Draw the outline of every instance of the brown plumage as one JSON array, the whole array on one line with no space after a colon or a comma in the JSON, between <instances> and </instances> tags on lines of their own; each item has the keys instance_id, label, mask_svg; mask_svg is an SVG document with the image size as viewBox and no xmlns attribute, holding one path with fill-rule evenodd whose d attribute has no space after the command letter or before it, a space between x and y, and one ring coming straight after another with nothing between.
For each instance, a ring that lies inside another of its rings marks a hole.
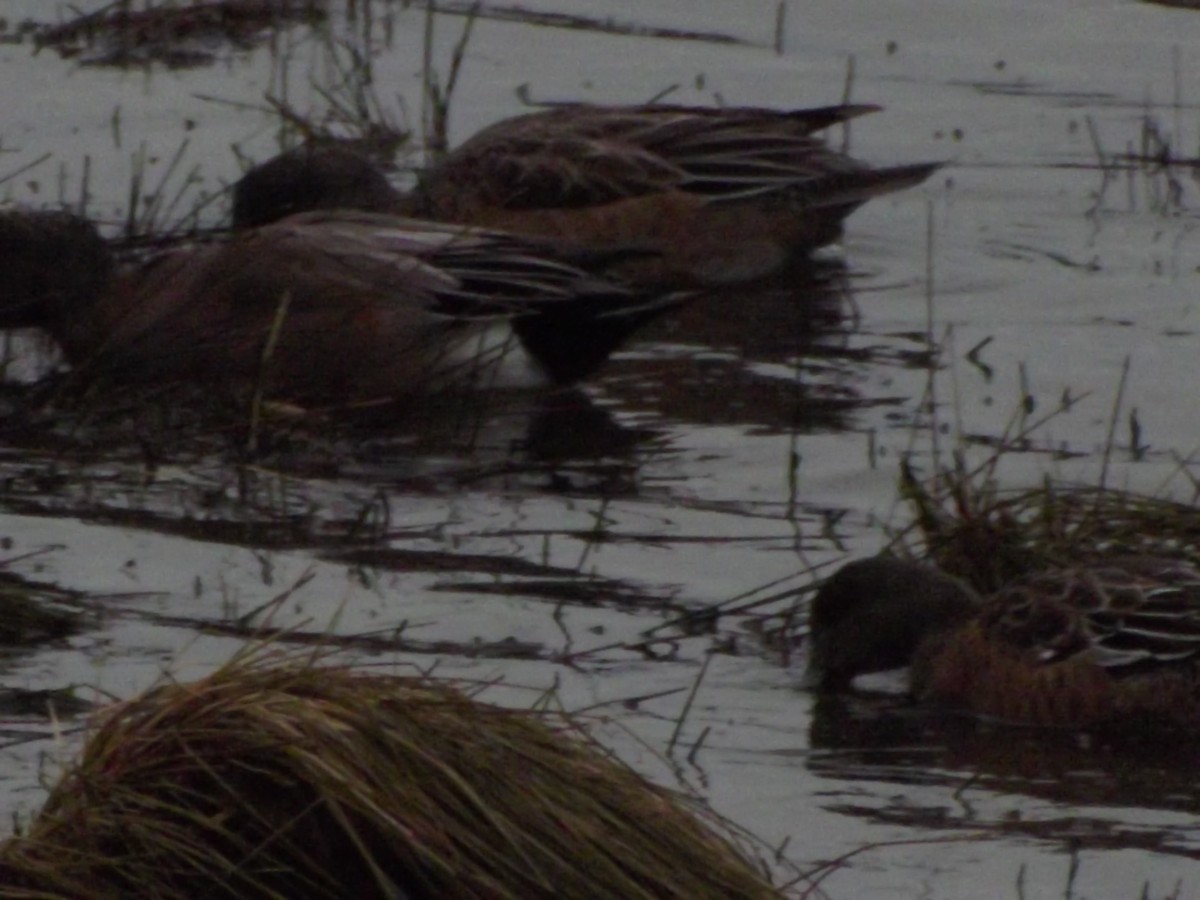
<instances>
[{"instance_id":1,"label":"brown plumage","mask_svg":"<svg viewBox=\"0 0 1200 900\"><path fill-rule=\"evenodd\" d=\"M983 600L961 582L928 567L881 556L849 563L823 584L812 604L812 680L827 687L845 687L855 675L911 663L911 690L917 698L997 719L1046 726L1100 728L1141 726L1200 729L1200 572L1186 563L1146 557L1119 557L1094 564L1034 574Z\"/></svg>"},{"instance_id":2,"label":"brown plumage","mask_svg":"<svg viewBox=\"0 0 1200 900\"><path fill-rule=\"evenodd\" d=\"M73 365L127 381L183 380L265 387L270 395L294 399L373 400L453 387L484 387L516 381L570 381L590 373L638 325L674 303L674 298L648 297L603 280L518 238L492 232L343 210L299 215L222 240L176 248L135 267L116 267L104 241L87 222L65 213L8 212L0 216L0 260L10 274L0 295L0 327L40 326L57 338ZM508 371L518 350L527 355L522 372Z\"/></svg>"},{"instance_id":3,"label":"brown plumage","mask_svg":"<svg viewBox=\"0 0 1200 900\"><path fill-rule=\"evenodd\" d=\"M939 167L935 162L876 169L827 147L813 132L877 109L862 104L787 111L745 107L722 109L666 105L606 107L573 103L508 119L484 129L420 175L417 187L406 196L393 192L389 204L404 214L507 231L595 252L640 251L616 263L611 270L634 282L671 287L738 283L767 278L841 236L843 220L866 200L920 183ZM254 223L306 203L354 206L371 175L350 176L354 163L337 150L338 159L324 158L320 151L293 151L249 173L236 189L235 222ZM337 190L313 187L316 182L352 184L339 199Z\"/></svg>"}]
</instances>

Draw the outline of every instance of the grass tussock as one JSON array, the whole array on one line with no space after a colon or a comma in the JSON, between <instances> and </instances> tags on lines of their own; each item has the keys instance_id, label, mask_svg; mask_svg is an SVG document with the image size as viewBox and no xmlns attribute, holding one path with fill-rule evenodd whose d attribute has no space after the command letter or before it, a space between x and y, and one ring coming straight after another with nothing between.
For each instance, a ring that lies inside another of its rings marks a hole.
<instances>
[{"instance_id":1,"label":"grass tussock","mask_svg":"<svg viewBox=\"0 0 1200 900\"><path fill-rule=\"evenodd\" d=\"M1136 554L1170 557L1200 563L1200 509L1188 502L1136 493L1105 486L1064 484L1049 478L1032 488L1002 489L994 479L990 465L973 471L961 465L941 470L925 483L907 467L902 470L901 491L913 511L913 525L897 540L914 554L927 557L944 570L966 579L984 593L995 591L1028 572L1101 560L1114 555Z\"/></svg>"},{"instance_id":2,"label":"grass tussock","mask_svg":"<svg viewBox=\"0 0 1200 900\"><path fill-rule=\"evenodd\" d=\"M607 755L564 718L492 707L431 679L364 674L327 666L270 663L262 653L250 655L193 684L167 684L103 712L79 759L64 776L26 832L0 845L0 890L6 898L84 897L381 898L743 898L779 896L766 877L727 840L699 819L688 800L646 781Z\"/></svg>"}]
</instances>

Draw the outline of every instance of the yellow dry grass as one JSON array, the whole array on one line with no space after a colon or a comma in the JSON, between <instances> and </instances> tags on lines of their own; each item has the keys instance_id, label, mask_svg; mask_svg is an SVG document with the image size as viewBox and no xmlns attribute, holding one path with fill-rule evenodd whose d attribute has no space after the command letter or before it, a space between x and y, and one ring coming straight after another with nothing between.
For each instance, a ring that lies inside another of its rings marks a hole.
<instances>
[{"instance_id":1,"label":"yellow dry grass","mask_svg":"<svg viewBox=\"0 0 1200 900\"><path fill-rule=\"evenodd\" d=\"M492 707L432 679L370 674L293 660L280 663L257 651L192 684L166 684L103 712L77 763L64 775L27 831L0 846L0 891L6 898L287 898L624 898L750 898L779 896L767 877L687 799L645 780L597 747L568 718Z\"/></svg>"}]
</instances>

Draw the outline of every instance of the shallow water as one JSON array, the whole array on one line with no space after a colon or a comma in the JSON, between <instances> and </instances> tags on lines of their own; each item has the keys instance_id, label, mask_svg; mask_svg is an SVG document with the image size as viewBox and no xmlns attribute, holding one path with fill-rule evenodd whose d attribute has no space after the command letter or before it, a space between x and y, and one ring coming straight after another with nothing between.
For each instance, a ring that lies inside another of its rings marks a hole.
<instances>
[{"instance_id":1,"label":"shallow water","mask_svg":"<svg viewBox=\"0 0 1200 900\"><path fill-rule=\"evenodd\" d=\"M750 601L810 582L809 569L877 549L905 518L895 487L904 453L924 472L957 445L978 456L1003 439L1026 397L1039 417L1068 395L1084 398L1003 457L1002 483L1025 487L1047 474L1096 482L1112 420L1119 422L1108 482L1147 489L1183 484L1200 417L1189 391L1194 359L1197 187L1191 171L1128 164L1106 177L1097 162L1142 149L1148 117L1189 157L1196 147L1199 14L1114 0L1001 4L892 0L885 17L866 0L816 0L788 5L781 53L775 53L775 2L645 3L634 18L624 4L549 0L538 8L732 36L735 42L639 37L480 19L450 108L453 141L521 108L519 86L538 99L644 100L675 84L672 101L793 106L837 102L852 64L852 97L887 109L853 124L852 152L879 164L944 158L952 163L922 188L870 204L853 217L840 256L785 287L700 301L650 328L576 394L522 398L459 416L347 439L324 456L242 478L213 460L69 459L3 449L0 535L12 540L13 572L87 593L100 621L70 641L6 660L5 685L40 689L85 683L127 697L166 672L185 679L213 668L240 646L246 621L329 641L366 666L435 668L442 675L501 682L484 697L523 706L553 685L565 706L611 716L598 735L649 775L673 778L661 761L694 682L704 676L679 736L678 766L721 813L783 850L782 878L847 856L821 886L835 897L1126 897L1200 893L1197 793L1186 748L1089 746L1076 739L949 722L909 708L894 693L822 703L799 687L800 657L786 664L758 638L759 613L661 626L744 594ZM86 157L91 213L119 222L135 156L146 155L153 186L183 143L181 171L210 193L238 177L238 158L270 155L278 125L261 100L267 90L309 113L321 103L308 80L331 78L326 51L307 28L293 28L275 45L185 70L92 68L22 44L0 46L7 85L0 188L23 204L79 198ZM35 810L43 795L38 774L77 747L76 720L12 719L0 723L0 817ZM373 28L375 87L386 110L419 112L423 12L378 8ZM446 60L463 20L437 19L439 59ZM47 14L48 3L11 2L10 20ZM930 332L943 347L930 394ZM1126 359L1130 370L1120 409L1113 413ZM1135 453L1127 424L1133 410L1141 430Z\"/></svg>"}]
</instances>

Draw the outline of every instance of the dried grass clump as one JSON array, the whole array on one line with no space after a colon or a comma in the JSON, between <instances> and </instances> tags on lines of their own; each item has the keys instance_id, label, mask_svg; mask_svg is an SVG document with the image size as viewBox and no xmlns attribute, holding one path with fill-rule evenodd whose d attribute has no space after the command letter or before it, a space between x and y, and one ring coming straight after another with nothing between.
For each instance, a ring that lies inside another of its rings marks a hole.
<instances>
[{"instance_id":1,"label":"dried grass clump","mask_svg":"<svg viewBox=\"0 0 1200 900\"><path fill-rule=\"evenodd\" d=\"M913 531L922 546L918 552L946 571L965 578L983 593L993 592L1028 572L1101 560L1106 557L1128 554L1170 557L1200 564L1200 506L1167 498L1148 496L1099 485L1065 485L1046 479L1039 487L1017 490L1001 490L987 471L942 470L929 484L921 483L906 469L902 479L904 495L916 513Z\"/></svg>"},{"instance_id":2,"label":"dried grass clump","mask_svg":"<svg viewBox=\"0 0 1200 900\"><path fill-rule=\"evenodd\" d=\"M192 684L168 684L104 712L80 759L59 783L27 832L0 845L0 893L7 898L332 898L693 898L778 897L767 878L727 840L705 826L677 794L651 784L604 753L566 720L485 705L433 680L362 674L341 668L267 663L259 653Z\"/></svg>"}]
</instances>

